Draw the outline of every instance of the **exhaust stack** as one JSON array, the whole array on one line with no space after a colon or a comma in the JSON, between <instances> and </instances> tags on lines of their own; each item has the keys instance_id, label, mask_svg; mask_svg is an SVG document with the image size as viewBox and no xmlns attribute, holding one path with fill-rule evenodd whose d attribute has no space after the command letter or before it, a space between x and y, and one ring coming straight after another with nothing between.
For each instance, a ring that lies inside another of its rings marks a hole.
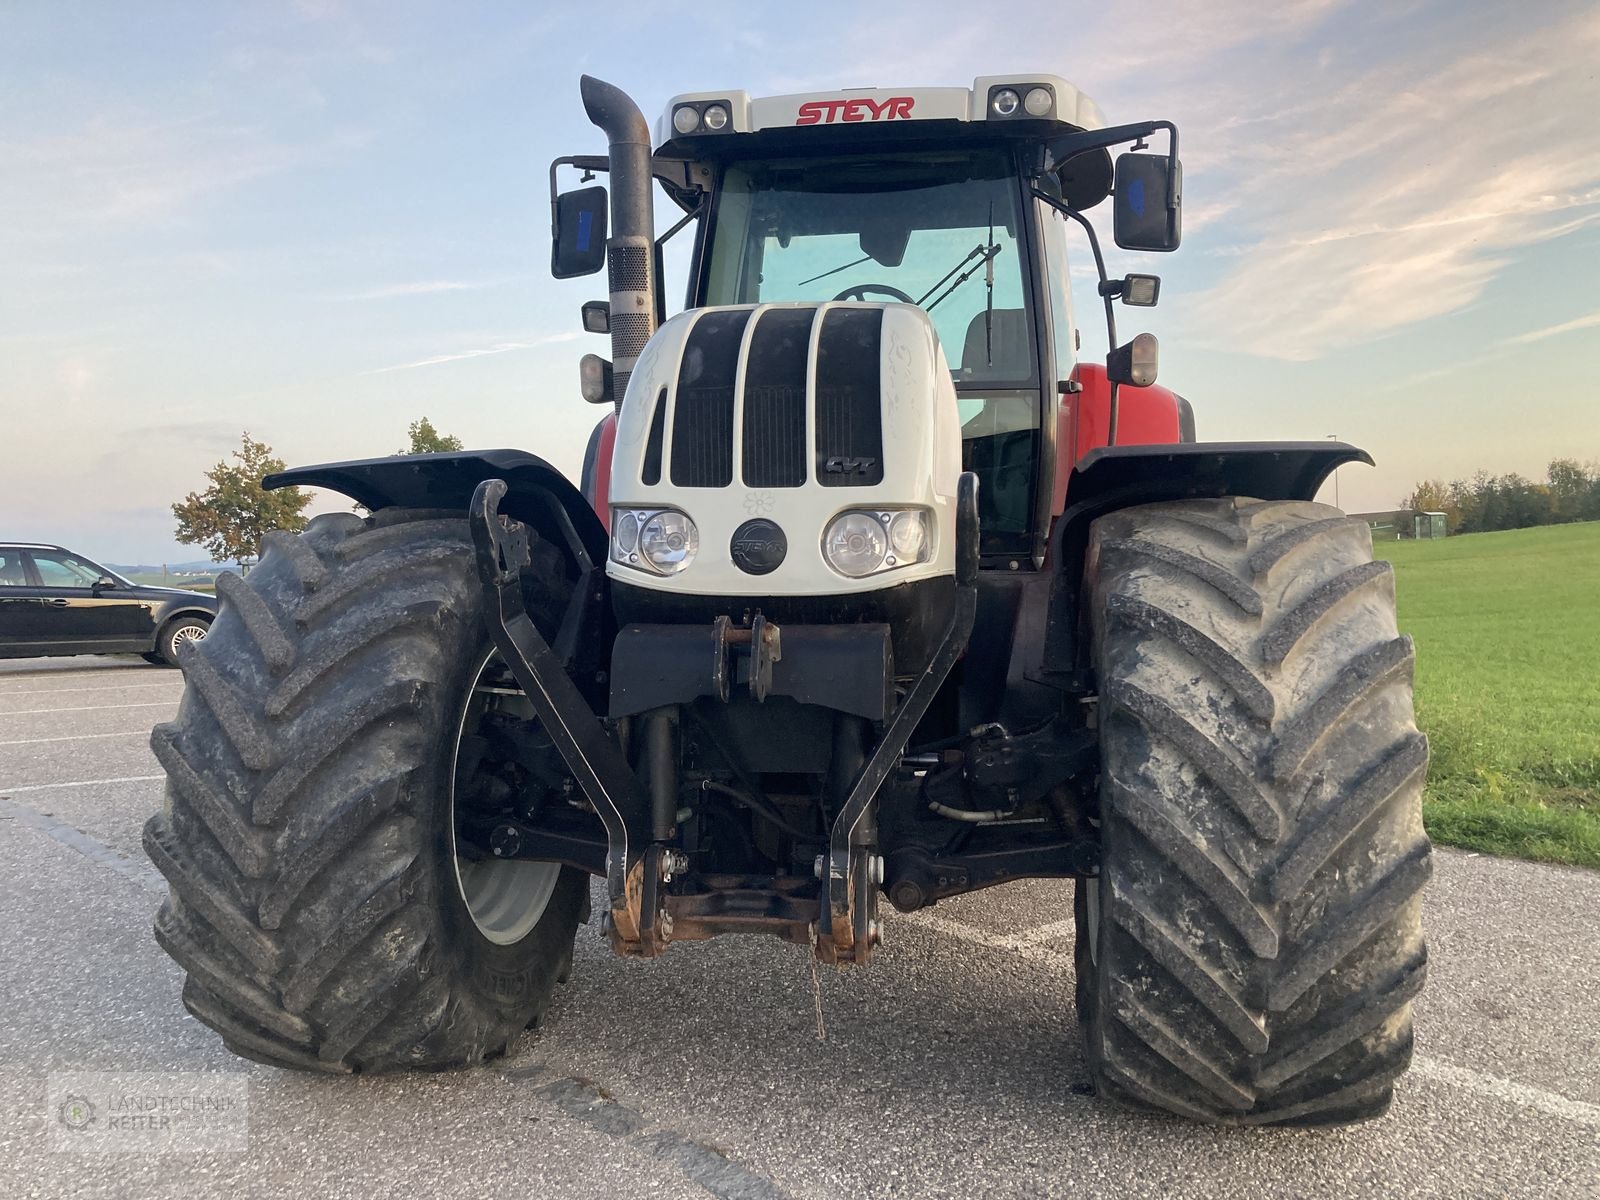
<instances>
[{"instance_id":1,"label":"exhaust stack","mask_svg":"<svg viewBox=\"0 0 1600 1200\"><path fill-rule=\"evenodd\" d=\"M580 81L581 97L589 120L607 134L609 144L611 231L607 244L610 327L615 402L619 410L634 366L657 325L651 156L652 148L648 125L637 105L620 88L585 74Z\"/></svg>"}]
</instances>

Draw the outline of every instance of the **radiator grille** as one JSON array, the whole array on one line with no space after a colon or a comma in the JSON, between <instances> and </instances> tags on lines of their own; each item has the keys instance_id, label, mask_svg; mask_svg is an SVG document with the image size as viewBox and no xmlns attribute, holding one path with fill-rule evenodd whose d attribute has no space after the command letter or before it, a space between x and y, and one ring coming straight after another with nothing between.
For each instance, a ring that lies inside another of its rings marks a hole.
<instances>
[{"instance_id":1,"label":"radiator grille","mask_svg":"<svg viewBox=\"0 0 1600 1200\"><path fill-rule=\"evenodd\" d=\"M664 426L668 393L663 386L658 395L647 439L641 476L641 480L645 485L654 486L660 482Z\"/></svg>"},{"instance_id":2,"label":"radiator grille","mask_svg":"<svg viewBox=\"0 0 1600 1200\"><path fill-rule=\"evenodd\" d=\"M880 369L882 309L832 309L825 314L819 338L816 368L816 469L818 482L829 487L871 486L883 482L883 462Z\"/></svg>"},{"instance_id":3,"label":"radiator grille","mask_svg":"<svg viewBox=\"0 0 1600 1200\"><path fill-rule=\"evenodd\" d=\"M749 487L782 488L802 486L806 478L806 393L809 341L816 314L815 308L770 309L758 322L752 334L746 364L742 442L742 468L744 483Z\"/></svg>"},{"instance_id":4,"label":"radiator grille","mask_svg":"<svg viewBox=\"0 0 1600 1200\"><path fill-rule=\"evenodd\" d=\"M686 340L675 392L674 427L672 435L670 473L674 487L727 487L732 481L735 381L741 344L750 310L709 312L696 321Z\"/></svg>"}]
</instances>

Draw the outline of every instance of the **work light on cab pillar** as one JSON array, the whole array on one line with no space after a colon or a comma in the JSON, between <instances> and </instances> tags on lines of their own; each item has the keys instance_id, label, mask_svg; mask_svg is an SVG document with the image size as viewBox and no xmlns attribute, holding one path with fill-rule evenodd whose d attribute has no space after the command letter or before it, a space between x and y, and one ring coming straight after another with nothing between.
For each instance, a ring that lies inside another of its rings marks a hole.
<instances>
[{"instance_id":1,"label":"work light on cab pillar","mask_svg":"<svg viewBox=\"0 0 1600 1200\"><path fill-rule=\"evenodd\" d=\"M1392 572L1372 559L1367 527L1312 499L1334 467L1370 458L1340 442L1200 442L1189 403L1159 385L1154 337L1117 337L1116 310L1158 302L1156 275L1111 276L1089 212L1109 201L1114 242L1141 253L1178 248L1183 198L1177 128L1162 119L1115 126L1061 77L982 76L969 88L892 88L762 97L728 89L675 96L652 131L621 89L585 76L579 97L606 148L551 164L552 274L564 280L605 273L605 292L581 304L581 328L611 342L580 361L580 395L601 407L578 481L524 450L484 450L298 467L264 481L343 491L372 514L319 516L302 535L272 534L259 569L225 589L212 633L183 658L195 691L153 744L172 782L145 846L172 886L156 935L189 974L184 1002L236 1052L288 1068L340 1071L466 1066L505 1049L566 979L596 876L598 932L618 954L652 959L684 941L761 932L834 964L868 964L883 941L882 905L908 912L1019 878L1074 880L1079 1028L1099 1096L1217 1124L1336 1124L1381 1114L1410 1058L1410 1003L1424 977L1419 895L1431 862L1419 815L1427 748L1412 719L1411 644L1395 628ZM1080 362L1069 250L1093 261L1108 357ZM670 310L663 246L688 241Z\"/></svg>"}]
</instances>

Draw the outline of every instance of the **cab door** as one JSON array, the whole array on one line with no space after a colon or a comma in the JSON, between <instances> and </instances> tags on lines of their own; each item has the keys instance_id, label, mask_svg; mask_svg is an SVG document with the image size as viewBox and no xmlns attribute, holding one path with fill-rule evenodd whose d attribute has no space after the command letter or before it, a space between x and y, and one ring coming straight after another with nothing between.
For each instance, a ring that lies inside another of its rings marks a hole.
<instances>
[{"instance_id":1,"label":"cab door","mask_svg":"<svg viewBox=\"0 0 1600 1200\"><path fill-rule=\"evenodd\" d=\"M63 551L32 550L25 552L31 564L40 605L35 617L44 653L127 651L148 649L153 638L152 604L119 584L105 589L94 585L107 574L95 564Z\"/></svg>"}]
</instances>

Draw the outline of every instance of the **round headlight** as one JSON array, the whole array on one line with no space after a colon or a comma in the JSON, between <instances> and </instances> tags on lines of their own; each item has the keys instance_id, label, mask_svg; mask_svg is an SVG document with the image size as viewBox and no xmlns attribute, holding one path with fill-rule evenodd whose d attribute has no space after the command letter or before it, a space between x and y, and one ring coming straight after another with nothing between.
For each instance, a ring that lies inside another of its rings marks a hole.
<instances>
[{"instance_id":1,"label":"round headlight","mask_svg":"<svg viewBox=\"0 0 1600 1200\"><path fill-rule=\"evenodd\" d=\"M704 120L706 127L714 131L719 131L727 125L729 118L728 110L720 105L711 105L704 111Z\"/></svg>"},{"instance_id":2,"label":"round headlight","mask_svg":"<svg viewBox=\"0 0 1600 1200\"><path fill-rule=\"evenodd\" d=\"M991 106L994 112L1001 116L1009 116L1016 112L1019 105L1020 99L1017 92L1006 87L994 93L991 102Z\"/></svg>"},{"instance_id":3,"label":"round headlight","mask_svg":"<svg viewBox=\"0 0 1600 1200\"><path fill-rule=\"evenodd\" d=\"M1029 91L1024 100L1024 107L1027 113L1036 117L1042 117L1048 114L1052 106L1052 98L1050 93L1046 88L1036 87Z\"/></svg>"},{"instance_id":4,"label":"round headlight","mask_svg":"<svg viewBox=\"0 0 1600 1200\"><path fill-rule=\"evenodd\" d=\"M698 531L692 520L683 513L664 510L653 515L644 524L639 534L639 552L652 568L664 574L675 574L682 571L691 561L698 549Z\"/></svg>"},{"instance_id":5,"label":"round headlight","mask_svg":"<svg viewBox=\"0 0 1600 1200\"><path fill-rule=\"evenodd\" d=\"M903 511L894 515L890 524L890 546L900 565L920 562L927 543L925 515L917 511Z\"/></svg>"},{"instance_id":6,"label":"round headlight","mask_svg":"<svg viewBox=\"0 0 1600 1200\"><path fill-rule=\"evenodd\" d=\"M681 134L688 134L693 132L700 126L700 114L695 108L686 105L678 108L673 114L673 124L676 131Z\"/></svg>"},{"instance_id":7,"label":"round headlight","mask_svg":"<svg viewBox=\"0 0 1600 1200\"><path fill-rule=\"evenodd\" d=\"M836 517L827 527L824 538L824 555L830 566L847 577L858 578L871 574L883 565L888 552L888 539L881 523L865 513L849 512Z\"/></svg>"},{"instance_id":8,"label":"round headlight","mask_svg":"<svg viewBox=\"0 0 1600 1200\"><path fill-rule=\"evenodd\" d=\"M614 538L616 546L621 555L625 557L634 553L638 545L639 523L637 515L630 511L624 511L617 520Z\"/></svg>"}]
</instances>

